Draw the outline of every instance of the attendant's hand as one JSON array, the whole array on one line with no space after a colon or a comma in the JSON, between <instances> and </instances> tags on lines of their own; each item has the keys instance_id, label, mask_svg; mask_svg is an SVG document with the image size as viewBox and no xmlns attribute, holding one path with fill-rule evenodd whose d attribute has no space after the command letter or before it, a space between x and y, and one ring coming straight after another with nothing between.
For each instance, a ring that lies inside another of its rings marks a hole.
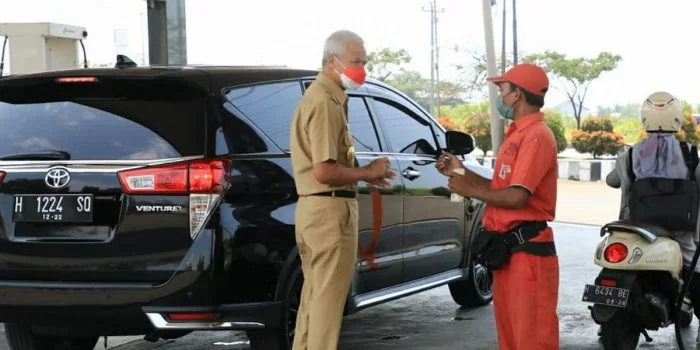
<instances>
[{"instance_id":1,"label":"attendant's hand","mask_svg":"<svg viewBox=\"0 0 700 350\"><path fill-rule=\"evenodd\" d=\"M464 168L464 166L459 158L449 152L443 151L439 157L436 163L436 167L440 173L448 177L452 175L454 169Z\"/></svg>"}]
</instances>

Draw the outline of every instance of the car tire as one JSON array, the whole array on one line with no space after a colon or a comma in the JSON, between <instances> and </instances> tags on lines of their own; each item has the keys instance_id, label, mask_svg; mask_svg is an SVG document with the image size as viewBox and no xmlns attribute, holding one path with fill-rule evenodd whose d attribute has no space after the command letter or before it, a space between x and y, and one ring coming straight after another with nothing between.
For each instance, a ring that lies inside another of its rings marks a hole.
<instances>
[{"instance_id":1,"label":"car tire","mask_svg":"<svg viewBox=\"0 0 700 350\"><path fill-rule=\"evenodd\" d=\"M282 299L284 314L282 320L283 328L272 330L253 330L247 332L252 350L287 350L292 348L295 333L297 312L299 308L304 278L300 264L297 262L286 280L284 292Z\"/></svg>"},{"instance_id":2,"label":"car tire","mask_svg":"<svg viewBox=\"0 0 700 350\"><path fill-rule=\"evenodd\" d=\"M450 293L454 301L461 306L466 307L477 307L489 304L493 299L493 281L492 272L487 268L475 262L470 262L469 275L467 279L448 284Z\"/></svg>"},{"instance_id":3,"label":"car tire","mask_svg":"<svg viewBox=\"0 0 700 350\"><path fill-rule=\"evenodd\" d=\"M99 337L59 337L38 335L33 333L28 325L13 323L5 324L6 339L11 350L52 350L56 349L67 350L93 350L97 342Z\"/></svg>"},{"instance_id":4,"label":"car tire","mask_svg":"<svg viewBox=\"0 0 700 350\"><path fill-rule=\"evenodd\" d=\"M461 306L466 307L477 307L489 304L493 299L493 279L492 272L487 268L479 264L474 261L470 261L468 265L469 269L469 275L466 279L448 284L450 293L454 301ZM472 219L472 233L469 237L475 237L480 231L480 224L484 208L482 205L476 214Z\"/></svg>"}]
</instances>

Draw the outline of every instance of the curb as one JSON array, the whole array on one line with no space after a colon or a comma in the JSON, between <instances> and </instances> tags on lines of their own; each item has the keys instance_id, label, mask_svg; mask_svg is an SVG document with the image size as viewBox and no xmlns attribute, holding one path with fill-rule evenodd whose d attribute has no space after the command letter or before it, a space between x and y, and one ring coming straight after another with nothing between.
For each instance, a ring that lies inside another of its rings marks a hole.
<instances>
[{"instance_id":1,"label":"curb","mask_svg":"<svg viewBox=\"0 0 700 350\"><path fill-rule=\"evenodd\" d=\"M606 176L615 168L615 159L578 160L572 159L558 159L558 178L562 179L593 182L604 181ZM483 165L493 170L493 167L495 163L495 158L490 157L486 157L481 160Z\"/></svg>"}]
</instances>

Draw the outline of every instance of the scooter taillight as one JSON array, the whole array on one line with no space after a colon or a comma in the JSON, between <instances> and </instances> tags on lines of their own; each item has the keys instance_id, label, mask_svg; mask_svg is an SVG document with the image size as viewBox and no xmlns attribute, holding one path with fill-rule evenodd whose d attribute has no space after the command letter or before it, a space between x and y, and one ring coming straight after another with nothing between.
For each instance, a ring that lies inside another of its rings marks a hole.
<instances>
[{"instance_id":1,"label":"scooter taillight","mask_svg":"<svg viewBox=\"0 0 700 350\"><path fill-rule=\"evenodd\" d=\"M621 243L614 243L606 247L604 254L605 260L611 263L618 263L622 261L627 257L628 251L627 247Z\"/></svg>"},{"instance_id":2,"label":"scooter taillight","mask_svg":"<svg viewBox=\"0 0 700 350\"><path fill-rule=\"evenodd\" d=\"M600 285L610 287L615 287L617 284L618 283L614 280L608 279L601 279L599 283Z\"/></svg>"}]
</instances>

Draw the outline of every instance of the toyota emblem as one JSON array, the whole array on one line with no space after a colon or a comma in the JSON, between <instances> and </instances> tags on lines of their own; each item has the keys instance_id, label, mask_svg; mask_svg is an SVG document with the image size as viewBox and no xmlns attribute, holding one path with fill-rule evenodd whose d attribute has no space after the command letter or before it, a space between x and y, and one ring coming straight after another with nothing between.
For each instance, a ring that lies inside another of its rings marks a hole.
<instances>
[{"instance_id":1,"label":"toyota emblem","mask_svg":"<svg viewBox=\"0 0 700 350\"><path fill-rule=\"evenodd\" d=\"M65 168L60 167L58 168L53 168L49 170L46 174L45 178L45 182L48 187L55 189L59 189L64 187L68 185L70 181L70 175L69 171Z\"/></svg>"}]
</instances>

